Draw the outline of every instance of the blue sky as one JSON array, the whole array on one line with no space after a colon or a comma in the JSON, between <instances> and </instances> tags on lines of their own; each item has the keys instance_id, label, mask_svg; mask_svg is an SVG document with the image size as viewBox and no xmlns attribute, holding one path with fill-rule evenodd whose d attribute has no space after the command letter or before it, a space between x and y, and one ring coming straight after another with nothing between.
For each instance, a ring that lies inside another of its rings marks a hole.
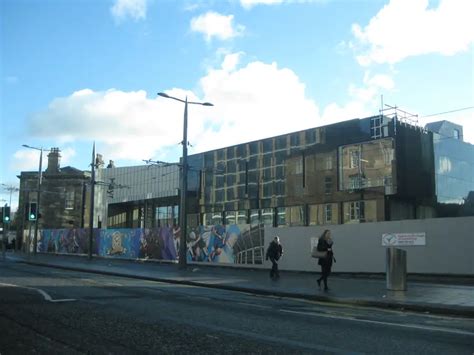
<instances>
[{"instance_id":1,"label":"blue sky","mask_svg":"<svg viewBox=\"0 0 474 355\"><path fill-rule=\"evenodd\" d=\"M474 12L474 2L470 0L206 0L199 1L144 0L1 0L0 5L1 33L1 108L0 183L18 187L17 175L22 171L38 170L39 151L23 148L22 144L45 148L58 147L62 153L61 165L88 170L93 140L106 163L111 159L119 166L143 164L142 159L177 161L181 153L183 104L155 96L160 91L185 99L213 102L214 107L190 106L188 138L191 144L190 154L284 133L379 113L381 94L384 102L418 115L418 124L446 119L462 124L466 141L474 144L474 28L471 17ZM0 198L9 201L9 192L2 188ZM15 208L18 196L14 193L11 203ZM430 115L459 109L465 109L448 114Z\"/></svg>"}]
</instances>

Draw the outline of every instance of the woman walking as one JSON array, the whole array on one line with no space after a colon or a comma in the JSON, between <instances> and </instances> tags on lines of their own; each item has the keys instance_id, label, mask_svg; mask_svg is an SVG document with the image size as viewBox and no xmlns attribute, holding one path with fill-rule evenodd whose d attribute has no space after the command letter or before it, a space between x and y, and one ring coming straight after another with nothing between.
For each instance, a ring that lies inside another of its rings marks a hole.
<instances>
[{"instance_id":1,"label":"woman walking","mask_svg":"<svg viewBox=\"0 0 474 355\"><path fill-rule=\"evenodd\" d=\"M326 252L326 257L320 258L319 259L318 263L321 267L321 277L317 281L319 287L321 287L321 281L325 282L324 283L324 289L325 291L329 290L327 282L328 276L330 275L334 256L332 248L333 242L331 238L331 231L326 229L321 236L318 241L317 250L322 252Z\"/></svg>"}]
</instances>

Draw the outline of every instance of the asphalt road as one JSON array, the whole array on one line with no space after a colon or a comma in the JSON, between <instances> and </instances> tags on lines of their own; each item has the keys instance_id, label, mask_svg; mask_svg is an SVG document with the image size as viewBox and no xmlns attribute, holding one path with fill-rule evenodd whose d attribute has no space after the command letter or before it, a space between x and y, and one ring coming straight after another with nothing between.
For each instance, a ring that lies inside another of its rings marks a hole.
<instances>
[{"instance_id":1,"label":"asphalt road","mask_svg":"<svg viewBox=\"0 0 474 355\"><path fill-rule=\"evenodd\" d=\"M261 296L243 293L76 272L5 262L0 266L0 354L36 353L61 354L89 353L112 354L158 353L163 354L314 354L337 353L430 354L474 354L474 322L470 319L336 305L284 298Z\"/></svg>"}]
</instances>

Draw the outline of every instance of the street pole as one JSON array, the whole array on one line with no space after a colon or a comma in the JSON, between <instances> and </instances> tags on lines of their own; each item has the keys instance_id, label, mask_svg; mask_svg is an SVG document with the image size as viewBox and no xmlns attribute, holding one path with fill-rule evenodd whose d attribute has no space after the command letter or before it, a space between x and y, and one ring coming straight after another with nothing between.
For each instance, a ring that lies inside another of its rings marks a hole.
<instances>
[{"instance_id":1,"label":"street pole","mask_svg":"<svg viewBox=\"0 0 474 355\"><path fill-rule=\"evenodd\" d=\"M94 214L95 180L95 143L94 141L93 148L91 166L91 186L90 207L89 230L89 251L88 255L89 259L92 259L93 241L93 230Z\"/></svg>"},{"instance_id":2,"label":"street pole","mask_svg":"<svg viewBox=\"0 0 474 355\"><path fill-rule=\"evenodd\" d=\"M28 238L27 249L27 257L29 260L31 249L30 251L31 237L31 222L28 222L29 226Z\"/></svg>"},{"instance_id":3,"label":"street pole","mask_svg":"<svg viewBox=\"0 0 474 355\"><path fill-rule=\"evenodd\" d=\"M37 247L38 229L40 210L41 212L40 203L41 192L42 174L42 156L43 150L44 149L40 148L40 153L39 168L38 175L37 196L37 207L35 225L34 235L33 248L33 254L36 255L37 251Z\"/></svg>"},{"instance_id":4,"label":"street pole","mask_svg":"<svg viewBox=\"0 0 474 355\"><path fill-rule=\"evenodd\" d=\"M8 229L9 223L5 223L4 214L3 212L2 215L2 219L3 231L1 243L2 245L2 257L4 262L6 259L6 240L8 240ZM7 206L5 203L5 207Z\"/></svg>"},{"instance_id":5,"label":"street pole","mask_svg":"<svg viewBox=\"0 0 474 355\"><path fill-rule=\"evenodd\" d=\"M186 243L187 221L186 209L187 201L187 173L188 169L187 164L187 137L188 103L187 97L186 95L185 104L184 116L183 129L183 143L182 169L181 180L180 203L180 228L181 232L180 235L179 258L179 266L181 269L185 269L187 264L186 255Z\"/></svg>"},{"instance_id":6,"label":"street pole","mask_svg":"<svg viewBox=\"0 0 474 355\"><path fill-rule=\"evenodd\" d=\"M188 105L189 104L193 104L205 106L213 106L213 104L208 102L198 102L188 101L187 95L184 100L159 92L158 96L179 101L185 104L183 128L183 152L181 169L182 169L180 185L180 199L179 218L180 230L179 263L179 269L185 269L187 265L186 254L186 245L187 223L186 207L187 203L187 175L188 171L187 160L187 148L188 144L187 137Z\"/></svg>"}]
</instances>

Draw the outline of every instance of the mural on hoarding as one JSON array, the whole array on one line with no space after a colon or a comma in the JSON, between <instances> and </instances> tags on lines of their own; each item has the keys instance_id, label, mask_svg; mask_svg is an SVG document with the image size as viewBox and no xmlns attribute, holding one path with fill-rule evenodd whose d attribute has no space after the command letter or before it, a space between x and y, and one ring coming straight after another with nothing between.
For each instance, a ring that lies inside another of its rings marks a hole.
<instances>
[{"instance_id":1,"label":"mural on hoarding","mask_svg":"<svg viewBox=\"0 0 474 355\"><path fill-rule=\"evenodd\" d=\"M179 228L161 227L162 228L150 229L145 229L141 235L138 256L139 258L165 260L176 260L178 256L180 231Z\"/></svg>"},{"instance_id":2,"label":"mural on hoarding","mask_svg":"<svg viewBox=\"0 0 474 355\"><path fill-rule=\"evenodd\" d=\"M186 257L189 262L228 263L235 264L263 264L264 242L263 227L251 227L247 224L237 225L233 224L228 226L216 225L206 226L200 225L189 232L186 241ZM180 228L175 226L150 229L110 229L94 230L93 253L99 256L138 259L177 260L179 255ZM59 229L57 230L41 230L38 244L38 252L81 254L87 254L89 243L89 229Z\"/></svg>"},{"instance_id":3,"label":"mural on hoarding","mask_svg":"<svg viewBox=\"0 0 474 355\"><path fill-rule=\"evenodd\" d=\"M138 258L139 253L141 236L143 233L143 229L107 229L101 231L99 247L99 255L102 256L126 258Z\"/></svg>"},{"instance_id":4,"label":"mural on hoarding","mask_svg":"<svg viewBox=\"0 0 474 355\"><path fill-rule=\"evenodd\" d=\"M37 252L65 253L72 254L88 254L89 250L89 229L83 229L75 228L73 229L64 229L44 230L40 230L38 235L37 248ZM93 235L93 253L98 254L98 243L100 230L94 228Z\"/></svg>"},{"instance_id":5,"label":"mural on hoarding","mask_svg":"<svg viewBox=\"0 0 474 355\"><path fill-rule=\"evenodd\" d=\"M263 263L263 253L264 243L263 228L252 228L247 224L233 224L225 227L221 225L201 226L194 229L188 234L187 243L187 260L190 261L220 263L259 264Z\"/></svg>"}]
</instances>

